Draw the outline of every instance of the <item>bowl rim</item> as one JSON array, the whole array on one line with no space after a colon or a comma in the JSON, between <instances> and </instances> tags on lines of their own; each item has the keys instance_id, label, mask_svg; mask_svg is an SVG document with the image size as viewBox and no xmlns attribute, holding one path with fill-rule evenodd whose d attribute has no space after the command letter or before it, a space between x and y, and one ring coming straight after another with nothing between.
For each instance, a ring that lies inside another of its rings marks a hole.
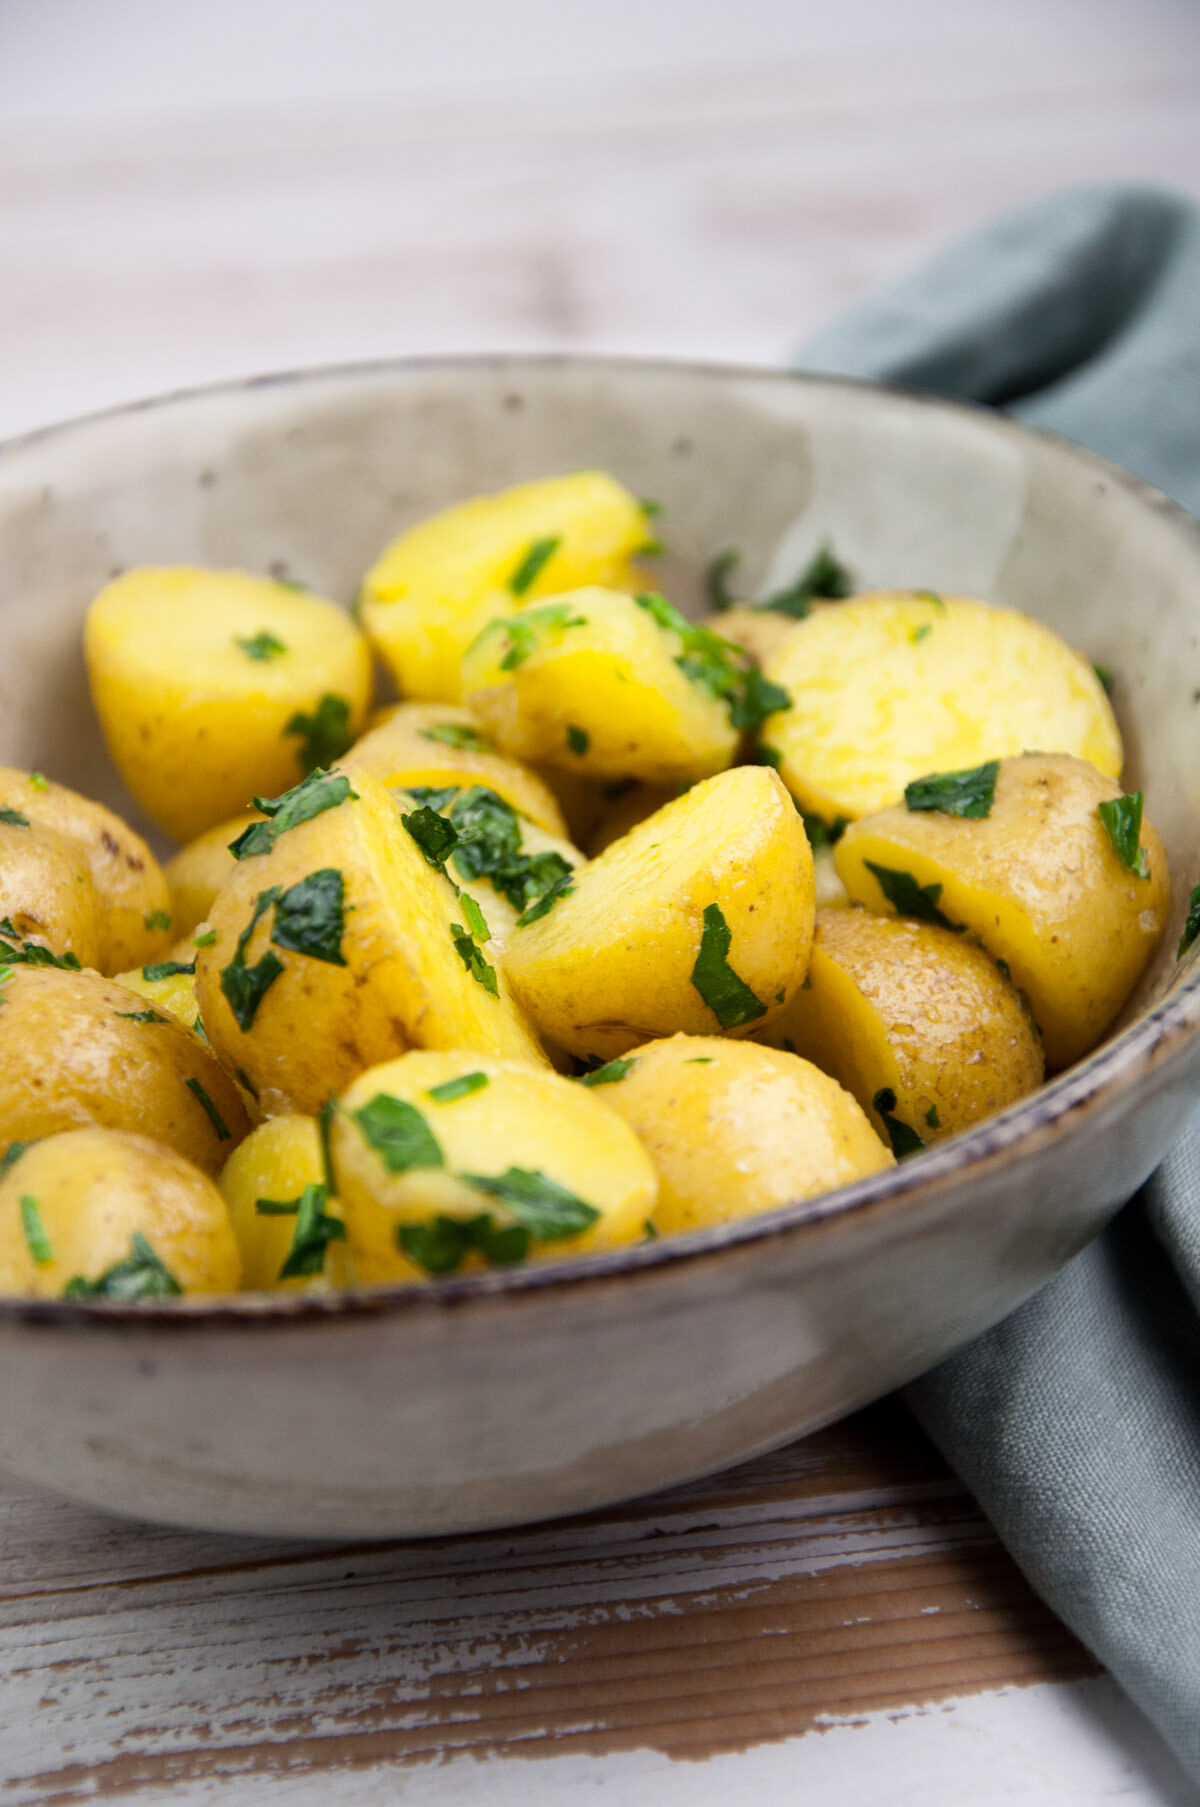
<instances>
[{"instance_id":1,"label":"bowl rim","mask_svg":"<svg viewBox=\"0 0 1200 1807\"><path fill-rule=\"evenodd\" d=\"M927 1196L949 1190L968 1170L982 1176L1010 1158L1026 1157L1060 1136L1082 1133L1093 1113L1156 1069L1179 1059L1200 1032L1200 957L1171 993L1079 1062L1006 1110L867 1179L734 1222L604 1251L433 1280L354 1288L327 1294L252 1292L157 1301L62 1300L0 1297L0 1322L155 1331L322 1323L460 1308L475 1299L519 1299L528 1294L643 1279L682 1263L699 1263L785 1237L829 1228L843 1220L904 1207L915 1191ZM793 368L622 354L516 351L431 354L324 363L185 386L58 420L0 440L0 462L49 441L182 404L282 388L307 388L387 376L477 372L524 374L563 370L694 377L707 381L854 391L923 409L984 420L999 435L1055 447L1160 516L1193 547L1200 581L1200 522L1155 486L1070 439L977 402L889 382Z\"/></svg>"}]
</instances>

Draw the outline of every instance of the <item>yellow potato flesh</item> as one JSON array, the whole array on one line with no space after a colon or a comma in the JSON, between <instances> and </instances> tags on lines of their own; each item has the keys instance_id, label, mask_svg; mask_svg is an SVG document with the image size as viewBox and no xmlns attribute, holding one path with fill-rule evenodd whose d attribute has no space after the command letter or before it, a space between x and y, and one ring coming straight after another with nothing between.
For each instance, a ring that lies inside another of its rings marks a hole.
<instances>
[{"instance_id":1,"label":"yellow potato flesh","mask_svg":"<svg viewBox=\"0 0 1200 1807\"><path fill-rule=\"evenodd\" d=\"M464 694L500 747L515 757L594 779L633 777L665 783L708 776L731 764L739 741L726 704L680 668L681 638L628 595L596 587L572 591L493 623L477 638L462 662Z\"/></svg>"},{"instance_id":2,"label":"yellow potato flesh","mask_svg":"<svg viewBox=\"0 0 1200 1807\"><path fill-rule=\"evenodd\" d=\"M42 775L0 766L0 807L12 809L77 846L88 866L100 905L100 945L97 963L102 972L111 973L162 957L171 940L170 901L165 875L146 842L113 811Z\"/></svg>"},{"instance_id":3,"label":"yellow potato flesh","mask_svg":"<svg viewBox=\"0 0 1200 1807\"><path fill-rule=\"evenodd\" d=\"M230 1158L217 1181L229 1212L241 1255L244 1290L325 1292L353 1283L346 1241L333 1238L325 1246L322 1268L316 1274L280 1276L289 1256L298 1224L298 1215L258 1211L259 1200L280 1204L297 1203L309 1186L325 1186L325 1175L318 1126L313 1117L280 1115L256 1127ZM336 1217L341 1214L336 1200L324 1199L323 1214Z\"/></svg>"},{"instance_id":4,"label":"yellow potato flesh","mask_svg":"<svg viewBox=\"0 0 1200 1807\"><path fill-rule=\"evenodd\" d=\"M600 1214L584 1229L563 1239L530 1238L529 1259L551 1259L609 1248L641 1239L656 1202L657 1184L651 1161L628 1126L595 1093L557 1075L518 1064L460 1052L412 1053L362 1074L339 1101L331 1136L333 1164L358 1278L365 1282L428 1279L429 1271L405 1254L396 1237L403 1225L431 1225L440 1217L463 1221L489 1215L495 1228L508 1229L522 1220L512 1208L463 1176L498 1177L513 1169L545 1176ZM382 1096L416 1108L432 1137L440 1163L390 1171L356 1114ZM443 1101L430 1096L432 1089L480 1073L487 1084L463 1096ZM489 1265L484 1254L471 1248L460 1263L463 1269Z\"/></svg>"},{"instance_id":5,"label":"yellow potato flesh","mask_svg":"<svg viewBox=\"0 0 1200 1807\"><path fill-rule=\"evenodd\" d=\"M147 971L154 974L155 966L135 968L113 976L113 982L137 997L144 999L152 1007L177 1019L190 1029L202 1033L196 990L195 963L196 949L190 943L175 949L170 960L158 964L175 966L187 969L167 973L161 977L146 977Z\"/></svg>"},{"instance_id":6,"label":"yellow potato flesh","mask_svg":"<svg viewBox=\"0 0 1200 1807\"><path fill-rule=\"evenodd\" d=\"M1166 854L1158 835L1146 820L1140 830L1150 875L1143 880L1121 863L1097 812L1098 803L1120 797L1120 788L1083 761L1063 755L1032 754L1001 762L990 816L976 820L898 806L851 826L835 849L835 865L851 897L877 912L891 909L869 864L910 874L919 887L941 887L932 902L951 925L969 930L996 961L1004 961L1042 1031L1046 1065L1052 1072L1080 1058L1095 1044L1118 1013L1152 954L1166 920L1170 891Z\"/></svg>"},{"instance_id":7,"label":"yellow potato flesh","mask_svg":"<svg viewBox=\"0 0 1200 1807\"><path fill-rule=\"evenodd\" d=\"M382 714L370 731L354 744L343 765L367 771L391 788L478 783L495 791L524 816L552 835L567 836L566 824L555 797L537 774L515 761L497 753L481 722L467 709L446 705L401 704ZM471 744L451 745L446 736L469 736Z\"/></svg>"},{"instance_id":8,"label":"yellow potato flesh","mask_svg":"<svg viewBox=\"0 0 1200 1807\"><path fill-rule=\"evenodd\" d=\"M705 912L715 905L731 938L725 963L760 1004L761 1014L725 1025L744 1035L779 1012L804 977L810 948L814 911L813 863L800 819L777 776L765 767L741 767L697 785L638 826L577 872L572 893L562 896L539 921L513 931L505 946L505 963L511 982L546 1037L576 1055L609 1058L655 1036L677 1031L703 1034L719 1026L719 1019L692 980L706 931ZM710 955L717 937L715 922L709 930Z\"/></svg>"},{"instance_id":9,"label":"yellow potato flesh","mask_svg":"<svg viewBox=\"0 0 1200 1807\"><path fill-rule=\"evenodd\" d=\"M882 1135L887 1128L873 1101L882 1090L895 1094L888 1112L929 1144L959 1132L1035 1090L1044 1077L1043 1048L1016 994L984 951L961 937L931 924L844 908L819 912L807 980L781 1017L764 1032L766 1040L815 1063L853 1094Z\"/></svg>"},{"instance_id":10,"label":"yellow potato flesh","mask_svg":"<svg viewBox=\"0 0 1200 1807\"><path fill-rule=\"evenodd\" d=\"M50 1136L26 1149L0 1182L0 1294L57 1299L74 1278L94 1282L136 1253L132 1239L137 1232L185 1294L231 1293L239 1288L240 1260L225 1204L212 1180L173 1150L139 1135L92 1127Z\"/></svg>"},{"instance_id":11,"label":"yellow potato flesh","mask_svg":"<svg viewBox=\"0 0 1200 1807\"><path fill-rule=\"evenodd\" d=\"M99 967L103 932L98 897L81 849L58 834L31 821L0 821L0 917L10 923L18 937L51 950L58 956L73 955L82 967Z\"/></svg>"},{"instance_id":12,"label":"yellow potato flesh","mask_svg":"<svg viewBox=\"0 0 1200 1807\"><path fill-rule=\"evenodd\" d=\"M213 905L208 920L216 941L197 951L197 990L204 1024L214 1047L232 1068L248 1076L267 1114L289 1111L312 1113L359 1072L410 1046L469 1047L539 1063L543 1057L495 958L484 956L495 975L495 994L467 970L453 932L466 933L465 912L448 878L431 868L402 824L400 807L387 789L365 772L351 772L355 796L278 836L269 852L242 859ZM260 894L277 887L285 892L309 876L330 869L342 874L344 921L338 964L273 944L274 916L269 906L244 946L243 961L251 967L269 954L283 965L246 1027L241 1028L222 989L221 974L235 962L238 939L249 926Z\"/></svg>"},{"instance_id":13,"label":"yellow potato flesh","mask_svg":"<svg viewBox=\"0 0 1200 1807\"><path fill-rule=\"evenodd\" d=\"M766 719L760 739L780 757L780 773L803 809L832 823L839 816L853 820L898 802L908 782L928 774L970 768L989 760L1036 749L1074 754L1114 779L1121 771L1122 747L1114 716L1093 668L1047 627L1018 612L959 597L914 592L865 595L813 614L795 627L766 663L766 677L790 693L791 707Z\"/></svg>"},{"instance_id":14,"label":"yellow potato flesh","mask_svg":"<svg viewBox=\"0 0 1200 1807\"><path fill-rule=\"evenodd\" d=\"M893 1158L850 1093L812 1064L786 1052L722 1038L678 1035L634 1049L628 1074L602 1089L605 1101L625 1118L649 1153L659 1176L659 1201L652 1218L659 1233L671 1233L731 1222L822 1194L893 1165Z\"/></svg>"},{"instance_id":15,"label":"yellow potato flesh","mask_svg":"<svg viewBox=\"0 0 1200 1807\"><path fill-rule=\"evenodd\" d=\"M649 538L642 506L606 473L585 471L530 483L458 504L412 528L390 545L363 579L359 617L404 697L457 703L462 694L460 668L463 653L488 621L538 597L590 583L621 585L630 579L628 560ZM522 585L523 569L534 545L557 542L527 584Z\"/></svg>"},{"instance_id":16,"label":"yellow potato flesh","mask_svg":"<svg viewBox=\"0 0 1200 1807\"><path fill-rule=\"evenodd\" d=\"M254 821L263 819L259 811L251 810L230 818L192 840L168 861L164 869L170 893L170 911L175 935L188 936L205 919L215 897L234 872L236 864L229 845Z\"/></svg>"},{"instance_id":17,"label":"yellow potato flesh","mask_svg":"<svg viewBox=\"0 0 1200 1807\"><path fill-rule=\"evenodd\" d=\"M369 700L371 672L368 644L338 604L247 573L179 568L131 570L102 590L88 610L84 647L94 702L110 753L134 799L164 832L186 842L248 805L253 796L283 793L314 764L328 765L360 730ZM315 720L326 697L346 706L343 744L314 739L295 723L299 715ZM251 657L246 645L266 644L265 635L285 650L264 658Z\"/></svg>"}]
</instances>

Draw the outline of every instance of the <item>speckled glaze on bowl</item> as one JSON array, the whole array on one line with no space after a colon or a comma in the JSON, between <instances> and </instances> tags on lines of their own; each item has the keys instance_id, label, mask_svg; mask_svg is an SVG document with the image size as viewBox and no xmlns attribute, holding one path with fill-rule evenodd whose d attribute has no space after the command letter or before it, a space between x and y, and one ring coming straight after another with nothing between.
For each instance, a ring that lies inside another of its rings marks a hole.
<instances>
[{"instance_id":1,"label":"speckled glaze on bowl","mask_svg":"<svg viewBox=\"0 0 1200 1807\"><path fill-rule=\"evenodd\" d=\"M703 562L726 544L742 546L749 585L785 579L827 537L863 583L966 591L1030 610L1115 671L1130 788L1141 787L1171 855L1175 904L1163 951L1115 1034L1094 1055L1017 1108L868 1182L754 1221L591 1258L323 1300L260 1296L153 1306L0 1302L0 1464L36 1484L127 1514L211 1529L345 1537L446 1534L579 1511L686 1479L768 1449L904 1382L1010 1311L1083 1244L1154 1167L1190 1106L1200 1068L1200 976L1173 954L1200 847L1200 530L1153 491L1076 449L983 412L860 384L733 370L605 361L492 358L389 364L269 378L156 401L37 433L0 449L0 760L44 770L129 812L91 717L79 646L89 596L120 567L197 561L289 573L346 598L384 541L422 514L475 491L581 466L602 466L665 507L664 589L695 611Z\"/></svg>"}]
</instances>

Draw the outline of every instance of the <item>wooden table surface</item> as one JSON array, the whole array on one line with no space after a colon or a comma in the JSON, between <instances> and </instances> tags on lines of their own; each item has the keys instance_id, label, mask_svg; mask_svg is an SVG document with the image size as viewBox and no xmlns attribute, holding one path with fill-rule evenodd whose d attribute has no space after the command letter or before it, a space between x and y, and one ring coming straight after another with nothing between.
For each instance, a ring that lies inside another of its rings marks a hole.
<instances>
[{"instance_id":1,"label":"wooden table surface","mask_svg":"<svg viewBox=\"0 0 1200 1807\"><path fill-rule=\"evenodd\" d=\"M1134 176L1200 192L1200 30L1191 0L914 0L837 9L759 0L721 11L684 1L449 3L427 19L379 0L213 0L204 8L163 8L145 0L0 0L0 433L152 391L257 369L406 352L508 347L608 349L777 362L838 306L989 213L1068 182ZM0 1802L408 1803L707 1802L962 1803L1181 1803L1195 1796L1152 1730L1024 1583L966 1493L894 1402L727 1475L601 1515L494 1536L347 1548L280 1545L131 1526L0 1484Z\"/></svg>"}]
</instances>

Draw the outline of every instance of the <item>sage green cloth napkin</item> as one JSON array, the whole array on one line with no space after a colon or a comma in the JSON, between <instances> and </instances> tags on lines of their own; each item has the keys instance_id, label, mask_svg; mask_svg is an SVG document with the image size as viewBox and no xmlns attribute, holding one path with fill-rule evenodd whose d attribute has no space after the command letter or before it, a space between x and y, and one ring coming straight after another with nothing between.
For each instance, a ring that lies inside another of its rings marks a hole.
<instances>
[{"instance_id":1,"label":"sage green cloth napkin","mask_svg":"<svg viewBox=\"0 0 1200 1807\"><path fill-rule=\"evenodd\" d=\"M1124 1685L1200 1783L1200 1114L1160 1170L1108 1230L1019 1311L908 1389L908 1402L982 1504L1031 1582ZM804 349L803 368L883 379L989 403L1073 438L1148 479L1200 517L1200 208L1182 196L1144 188L1113 187L1058 194L983 230L845 316Z\"/></svg>"}]
</instances>

